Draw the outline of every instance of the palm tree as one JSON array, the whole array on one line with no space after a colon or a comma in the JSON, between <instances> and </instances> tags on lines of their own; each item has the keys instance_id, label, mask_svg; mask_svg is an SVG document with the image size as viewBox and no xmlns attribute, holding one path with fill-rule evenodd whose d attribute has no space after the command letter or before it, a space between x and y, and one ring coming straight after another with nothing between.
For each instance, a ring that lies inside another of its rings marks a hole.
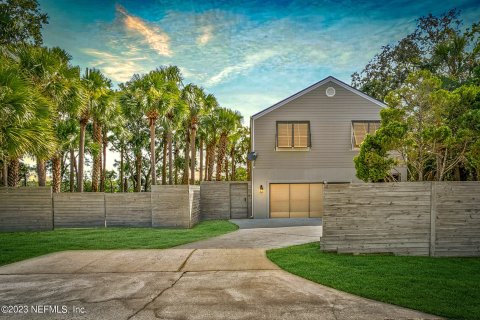
<instances>
[{"instance_id":1,"label":"palm tree","mask_svg":"<svg viewBox=\"0 0 480 320\"><path fill-rule=\"evenodd\" d=\"M149 121L150 137L150 150L151 172L152 185L156 185L156 166L155 143L155 132L156 122L160 117L164 124L168 114L172 112L179 95L178 83L181 82L181 74L177 67L169 66L171 67L162 67L155 70L142 77L138 76L132 80L135 88L140 91L137 93L143 95L142 103L141 105ZM161 182L166 183L166 177L165 170ZM164 132L164 149L166 149L166 132Z\"/></svg>"},{"instance_id":2,"label":"palm tree","mask_svg":"<svg viewBox=\"0 0 480 320\"><path fill-rule=\"evenodd\" d=\"M79 118L80 124L79 154L78 177L78 183L77 192L83 192L83 181L84 163L85 155L84 157L85 145L85 129L92 115L100 116L101 114L99 108L101 99L109 92L111 84L110 80L105 77L99 70L93 69L86 69L86 72L82 80L83 85L85 89L87 97L87 101L82 110ZM94 168L99 165L98 160L94 162ZM99 169L95 169L93 170L96 174ZM95 178L92 175L92 185ZM98 134L95 134L96 137L98 141ZM94 175L98 178L98 175Z\"/></svg>"},{"instance_id":3,"label":"palm tree","mask_svg":"<svg viewBox=\"0 0 480 320\"><path fill-rule=\"evenodd\" d=\"M203 154L204 146L208 138L212 133L211 131L212 127L210 122L213 120L216 121L215 116L215 112L219 105L214 95L212 94L208 94L205 99L205 108L206 110L203 119L206 119L206 123L200 123L199 135L200 163L200 169L199 167L200 175L200 182L207 178L207 174L203 175L204 171L204 158ZM205 168L207 168L207 163L205 163ZM206 161L208 158L206 156Z\"/></svg>"},{"instance_id":4,"label":"palm tree","mask_svg":"<svg viewBox=\"0 0 480 320\"><path fill-rule=\"evenodd\" d=\"M190 158L190 184L195 184L195 172L196 150L196 135L199 121L202 116L206 110L206 103L205 105L206 96L202 88L196 86L192 84L188 84L182 91L182 98L188 106L188 116L186 124L187 128L187 134L189 134ZM187 160L186 168L188 168L188 162ZM186 148L186 152L188 155L188 151ZM188 173L187 175L187 181L188 179Z\"/></svg>"},{"instance_id":5,"label":"palm tree","mask_svg":"<svg viewBox=\"0 0 480 320\"><path fill-rule=\"evenodd\" d=\"M232 181L236 179L236 170L238 164L246 164L248 172L248 165L247 154L250 148L249 128L241 126L233 136L235 136L234 139L236 139L235 143L231 144L230 152L230 156L232 160L231 167L231 179Z\"/></svg>"},{"instance_id":6,"label":"palm tree","mask_svg":"<svg viewBox=\"0 0 480 320\"><path fill-rule=\"evenodd\" d=\"M222 167L225 157L227 149L227 143L228 137L230 133L235 131L241 124L242 118L241 114L237 111L233 111L229 109L223 108L218 109L218 122L220 129L220 135L219 142L217 150L217 157L216 178L217 182L221 180Z\"/></svg>"},{"instance_id":7,"label":"palm tree","mask_svg":"<svg viewBox=\"0 0 480 320\"><path fill-rule=\"evenodd\" d=\"M210 181L212 180L214 166L215 160L215 148L218 142L219 133L218 120L218 113L214 110L206 114L202 119L201 126L202 130L205 134L204 139L205 139L206 149L205 174L205 180Z\"/></svg>"},{"instance_id":8,"label":"palm tree","mask_svg":"<svg viewBox=\"0 0 480 320\"><path fill-rule=\"evenodd\" d=\"M124 180L125 164L124 164L126 148L127 148L127 141L131 138L131 134L128 130L127 125L127 121L120 103L122 92L118 91L116 94L116 98L117 102L116 107L117 110L113 122L110 123L110 128L112 132L112 135L110 139L112 143L113 149L120 153L120 160L118 164L119 170L119 182L120 192L125 192L124 185Z\"/></svg>"},{"instance_id":9,"label":"palm tree","mask_svg":"<svg viewBox=\"0 0 480 320\"><path fill-rule=\"evenodd\" d=\"M70 65L71 57L63 50L59 48L50 48L27 46L20 46L15 49L14 54L23 73L46 99L50 102L52 118L58 142L58 147L55 151L52 160L53 192L59 192L61 183L61 161L62 153L71 133L65 131L71 127L65 122L77 116L82 104L83 93L80 83L80 74L79 67L74 67ZM37 169L39 177L39 185L45 185L45 165L43 155L37 155Z\"/></svg>"},{"instance_id":10,"label":"palm tree","mask_svg":"<svg viewBox=\"0 0 480 320\"><path fill-rule=\"evenodd\" d=\"M135 192L141 192L141 185L142 165L143 157L142 152L146 143L148 143L148 133L146 132L144 124L142 100L143 96L138 94L138 90L134 87L137 76L134 76L130 82L128 82L124 85L120 85L121 91L119 101L122 112L126 120L125 125L129 133L129 138L126 143L133 153L135 165Z\"/></svg>"},{"instance_id":11,"label":"palm tree","mask_svg":"<svg viewBox=\"0 0 480 320\"><path fill-rule=\"evenodd\" d=\"M230 166L231 164L230 173L230 177L228 177L228 171L227 164L225 170L226 180L230 180L234 181L235 179L235 174L236 162L235 164L236 156L236 150L240 148L240 143L242 136L244 132L243 131L244 127L238 127L235 131L230 134L227 140L227 146L230 159Z\"/></svg>"},{"instance_id":12,"label":"palm tree","mask_svg":"<svg viewBox=\"0 0 480 320\"><path fill-rule=\"evenodd\" d=\"M41 154L45 156L51 155L56 146L56 142L55 135L52 129L51 107L48 100L44 98L32 83L23 77L21 68L14 62L0 54L0 87L4 89L0 95L0 113L2 120L0 123L0 157L4 165L4 175L3 173L4 184L12 187L17 185L19 178L19 159L27 153L34 154Z\"/></svg>"}]
</instances>

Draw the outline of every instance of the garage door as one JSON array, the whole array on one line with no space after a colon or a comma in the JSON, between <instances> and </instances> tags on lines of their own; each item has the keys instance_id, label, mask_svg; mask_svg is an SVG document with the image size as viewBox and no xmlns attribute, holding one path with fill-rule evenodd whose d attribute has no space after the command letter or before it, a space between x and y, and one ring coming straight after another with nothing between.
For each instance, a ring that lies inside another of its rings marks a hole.
<instances>
[{"instance_id":1,"label":"garage door","mask_svg":"<svg viewBox=\"0 0 480 320\"><path fill-rule=\"evenodd\" d=\"M309 184L270 184L270 206L269 204L271 218L296 218L321 217L323 213L323 184L319 183L313 183Z\"/></svg>"}]
</instances>

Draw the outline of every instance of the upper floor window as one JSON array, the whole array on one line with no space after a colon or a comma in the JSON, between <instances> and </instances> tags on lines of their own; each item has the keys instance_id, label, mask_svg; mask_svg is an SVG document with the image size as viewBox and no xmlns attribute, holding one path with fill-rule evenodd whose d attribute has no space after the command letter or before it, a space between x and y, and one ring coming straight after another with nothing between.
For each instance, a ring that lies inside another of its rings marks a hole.
<instances>
[{"instance_id":1,"label":"upper floor window","mask_svg":"<svg viewBox=\"0 0 480 320\"><path fill-rule=\"evenodd\" d=\"M277 149L283 149L287 148L292 149L305 149L310 147L310 121L277 121L277 128L276 145Z\"/></svg>"},{"instance_id":2,"label":"upper floor window","mask_svg":"<svg viewBox=\"0 0 480 320\"><path fill-rule=\"evenodd\" d=\"M375 120L369 121L370 120L366 121L352 121L352 147L355 148L360 148L361 143L363 142L367 134L373 134L380 126L380 121Z\"/></svg>"}]
</instances>

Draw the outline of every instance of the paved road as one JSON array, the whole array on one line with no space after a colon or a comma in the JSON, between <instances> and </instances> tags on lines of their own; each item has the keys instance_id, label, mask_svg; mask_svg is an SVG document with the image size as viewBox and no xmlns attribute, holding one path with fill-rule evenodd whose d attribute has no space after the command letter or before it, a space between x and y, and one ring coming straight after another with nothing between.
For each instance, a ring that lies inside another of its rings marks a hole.
<instances>
[{"instance_id":1,"label":"paved road","mask_svg":"<svg viewBox=\"0 0 480 320\"><path fill-rule=\"evenodd\" d=\"M68 251L51 254L0 267L0 301L2 305L28 305L30 313L21 315L2 315L1 319L165 319L379 319L433 318L428 315L411 310L358 297L310 282L281 270L266 258L264 246L272 247L318 239L318 231L311 230L312 226L296 227L273 229L269 231L254 229L250 232L252 243L258 244L259 248L237 248L221 249L218 242L245 244L248 238L242 229L225 238L219 237L217 242L210 242L214 248L203 248L207 241L199 242L198 248L178 248L163 250L112 250ZM54 314L48 312L41 314L32 314L31 306L55 306L63 312L62 306L66 306L67 314ZM270 238L272 241L262 241L260 237Z\"/></svg>"}]
</instances>

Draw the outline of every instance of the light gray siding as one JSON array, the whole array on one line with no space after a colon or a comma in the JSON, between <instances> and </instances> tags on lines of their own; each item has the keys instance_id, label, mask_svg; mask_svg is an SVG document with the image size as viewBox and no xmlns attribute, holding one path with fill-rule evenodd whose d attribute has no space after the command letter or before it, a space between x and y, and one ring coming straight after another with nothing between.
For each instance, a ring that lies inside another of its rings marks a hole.
<instances>
[{"instance_id":1,"label":"light gray siding","mask_svg":"<svg viewBox=\"0 0 480 320\"><path fill-rule=\"evenodd\" d=\"M353 159L359 152L352 149L352 129L351 124L352 120L380 120L380 111L382 107L352 91L348 90L332 81L328 81L322 85L253 120L253 150L258 154L253 166L252 184L253 206L253 213L255 218L269 218L269 183L296 183L335 182L357 182ZM276 127L276 121L306 121L310 121L311 147L310 151L275 151ZM328 87L333 87L336 93L334 97L328 97L325 92ZM258 192L261 184L264 189L264 193Z\"/></svg>"},{"instance_id":2,"label":"light gray siding","mask_svg":"<svg viewBox=\"0 0 480 320\"><path fill-rule=\"evenodd\" d=\"M262 169L283 168L288 169L297 168L301 169L310 168L328 168L353 167L353 158L358 152L351 149L351 120L380 120L379 112L381 107L354 93L332 82L328 82L314 90L268 113L254 121L254 151L259 155L255 163L255 169ZM292 121L295 120L310 120L311 134L311 151L275 151L276 121ZM325 90L330 86L335 88L336 92L334 97L326 97Z\"/></svg>"}]
</instances>

